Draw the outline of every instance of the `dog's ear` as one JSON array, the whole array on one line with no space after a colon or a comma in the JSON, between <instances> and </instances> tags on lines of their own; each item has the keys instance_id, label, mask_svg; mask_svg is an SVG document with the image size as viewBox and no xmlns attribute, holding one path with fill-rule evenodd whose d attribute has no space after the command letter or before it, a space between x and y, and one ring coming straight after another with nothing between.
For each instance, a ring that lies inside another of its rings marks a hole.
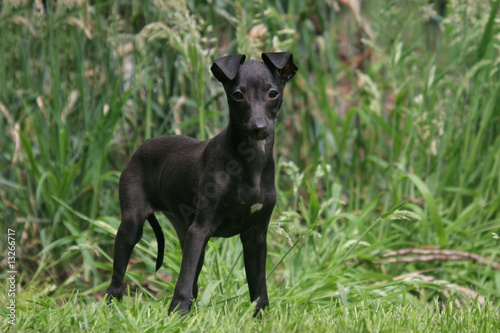
<instances>
[{"instance_id":1,"label":"dog's ear","mask_svg":"<svg viewBox=\"0 0 500 333\"><path fill-rule=\"evenodd\" d=\"M233 80L236 76L238 72L240 65L245 61L246 55L236 54L232 55L226 56L216 60L211 67L211 70L213 74L220 82L224 83L224 82Z\"/></svg>"},{"instance_id":2,"label":"dog's ear","mask_svg":"<svg viewBox=\"0 0 500 333\"><path fill-rule=\"evenodd\" d=\"M291 53L283 52L277 53L263 53L262 58L264 62L269 68L277 70L277 71L284 82L288 82L294 76L298 69L296 65L294 64L293 60L293 56Z\"/></svg>"}]
</instances>

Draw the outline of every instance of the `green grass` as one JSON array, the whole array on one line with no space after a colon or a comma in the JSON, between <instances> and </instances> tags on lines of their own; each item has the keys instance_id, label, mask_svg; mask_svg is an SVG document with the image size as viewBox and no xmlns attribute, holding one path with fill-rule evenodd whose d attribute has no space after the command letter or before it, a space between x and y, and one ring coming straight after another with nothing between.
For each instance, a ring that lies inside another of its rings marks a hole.
<instances>
[{"instance_id":1,"label":"green grass","mask_svg":"<svg viewBox=\"0 0 500 333\"><path fill-rule=\"evenodd\" d=\"M193 332L207 331L214 332L297 332L311 331L322 332L452 332L468 330L475 332L494 332L499 330L498 309L490 305L481 307L472 302L468 308L460 309L451 303L442 308L437 301L422 305L390 306L382 301L363 301L358 304L347 307L333 300L328 307L315 307L305 311L301 304L292 300L283 299L278 296L277 309L273 309L262 321L252 318L253 306L239 299L222 301L209 307L197 306L183 321L176 315L168 316L168 304L163 301L147 301L139 297L128 298L120 305L112 304L111 308L102 303L85 303L80 296L73 295L60 305L53 298L47 297L34 301L21 313L19 323L17 327L19 331L43 331L58 332L77 331L100 332L162 332L167 330Z\"/></svg>"},{"instance_id":2,"label":"green grass","mask_svg":"<svg viewBox=\"0 0 500 333\"><path fill-rule=\"evenodd\" d=\"M79 296L74 295L60 304L54 299L46 296L32 302L21 312L17 329L21 331L38 331L65 332L69 330L95 332L160 332L168 330L196 332L205 331L218 332L301 332L313 330L319 332L451 332L466 330L476 332L494 332L500 329L498 318L498 308L491 305L481 306L473 302L466 308L457 308L452 302L443 307L436 301L425 304L409 304L405 306L390 306L382 300L370 301L362 301L356 305L346 306L337 301L332 301L330 305L322 307L318 306L307 310L298 302L274 295L277 299L276 306L262 321L252 318L253 305L239 299L221 301L211 306L198 306L193 308L192 313L182 320L176 315L168 315L168 303L161 301L148 301L140 297L126 298L120 306L115 303L108 307L105 303L87 303Z\"/></svg>"},{"instance_id":3,"label":"green grass","mask_svg":"<svg viewBox=\"0 0 500 333\"><path fill-rule=\"evenodd\" d=\"M357 23L349 8L332 6L330 1L297 0L213 1L193 0L169 1L103 1L88 6L69 1L48 1L47 14L41 14L33 5L3 0L0 11L0 219L5 240L8 228L16 231L16 274L17 329L21 331L106 330L148 331L172 328L193 330L306 331L498 331L500 295L500 212L500 78L498 8L500 1L448 0L445 18L436 15L428 1L362 1L362 15L370 31L359 36ZM266 321L252 321L239 239L212 239L200 278L200 296L195 313L182 322L166 314L182 258L175 232L166 219L160 218L166 239L165 265L153 276L157 243L147 223L142 241L136 246L125 281L132 294L122 305L107 308L99 302L110 280L113 242L120 216L117 189L119 176L131 154L146 138L179 133L202 139L215 135L228 124L227 107L222 87L208 71L213 60L228 53L243 53L257 59L263 51L291 51L300 71L287 86L276 135L278 201L269 230L268 286L272 308ZM446 261L440 250L465 252L471 255ZM3 259L0 277L7 287L7 261ZM0 253L8 254L2 239ZM2 318L1 331L10 328ZM2 305L10 298L1 292Z\"/></svg>"}]
</instances>

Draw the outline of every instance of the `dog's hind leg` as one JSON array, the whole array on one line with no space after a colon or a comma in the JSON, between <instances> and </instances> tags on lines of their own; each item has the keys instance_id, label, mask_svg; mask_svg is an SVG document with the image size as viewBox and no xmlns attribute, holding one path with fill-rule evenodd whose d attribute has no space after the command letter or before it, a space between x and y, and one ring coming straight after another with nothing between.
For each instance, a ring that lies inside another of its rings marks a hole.
<instances>
[{"instance_id":1,"label":"dog's hind leg","mask_svg":"<svg viewBox=\"0 0 500 333\"><path fill-rule=\"evenodd\" d=\"M193 285L193 299L196 300L198 296L198 281L199 275L202 269L205 255L205 249L203 249L200 259L198 263L196 272L195 279Z\"/></svg>"},{"instance_id":2,"label":"dog's hind leg","mask_svg":"<svg viewBox=\"0 0 500 333\"><path fill-rule=\"evenodd\" d=\"M174 227L180 242L181 249L183 253L183 257L185 254L185 242L187 234L188 229L186 225L182 220L175 217L171 215L166 215L169 219ZM193 284L193 299L196 300L198 295L198 278L202 268L204 260L205 254L205 248L203 248L200 258L197 264L195 276Z\"/></svg>"},{"instance_id":3,"label":"dog's hind leg","mask_svg":"<svg viewBox=\"0 0 500 333\"><path fill-rule=\"evenodd\" d=\"M120 300L122 299L123 293L123 289L122 285L125 274L133 248L138 243L142 236L144 224L147 216L148 216L144 210L132 210L128 209L122 212L122 220L116 236L114 249L113 270L113 274L111 283L107 290L107 294Z\"/></svg>"}]
</instances>

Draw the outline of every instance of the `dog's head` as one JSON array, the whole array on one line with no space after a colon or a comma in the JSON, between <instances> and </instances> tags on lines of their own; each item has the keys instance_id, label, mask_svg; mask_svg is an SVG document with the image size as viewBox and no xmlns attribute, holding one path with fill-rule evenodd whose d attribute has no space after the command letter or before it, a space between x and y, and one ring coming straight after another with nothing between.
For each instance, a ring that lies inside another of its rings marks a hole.
<instances>
[{"instance_id":1,"label":"dog's head","mask_svg":"<svg viewBox=\"0 0 500 333\"><path fill-rule=\"evenodd\" d=\"M274 132L274 122L282 103L283 91L286 83L294 76L298 69L294 63L292 53L262 53L263 61L251 60L244 63L245 55L232 55L221 58L215 61L211 68L212 74L223 84L228 100L231 121L243 135L251 137L257 140L263 140Z\"/></svg>"}]
</instances>

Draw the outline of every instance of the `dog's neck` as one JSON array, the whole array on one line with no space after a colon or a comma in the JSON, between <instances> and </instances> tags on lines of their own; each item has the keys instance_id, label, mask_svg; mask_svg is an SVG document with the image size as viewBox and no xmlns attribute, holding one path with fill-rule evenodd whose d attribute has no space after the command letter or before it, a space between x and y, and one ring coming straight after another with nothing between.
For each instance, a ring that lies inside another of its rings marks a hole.
<instances>
[{"instance_id":1,"label":"dog's neck","mask_svg":"<svg viewBox=\"0 0 500 333\"><path fill-rule=\"evenodd\" d=\"M235 130L230 124L226 129L226 136L225 143L231 146L231 150L236 156L242 165L243 169L250 170L256 173L262 173L264 168L273 156L274 136L274 132L269 135L265 139L259 140L248 136L242 135Z\"/></svg>"}]
</instances>

